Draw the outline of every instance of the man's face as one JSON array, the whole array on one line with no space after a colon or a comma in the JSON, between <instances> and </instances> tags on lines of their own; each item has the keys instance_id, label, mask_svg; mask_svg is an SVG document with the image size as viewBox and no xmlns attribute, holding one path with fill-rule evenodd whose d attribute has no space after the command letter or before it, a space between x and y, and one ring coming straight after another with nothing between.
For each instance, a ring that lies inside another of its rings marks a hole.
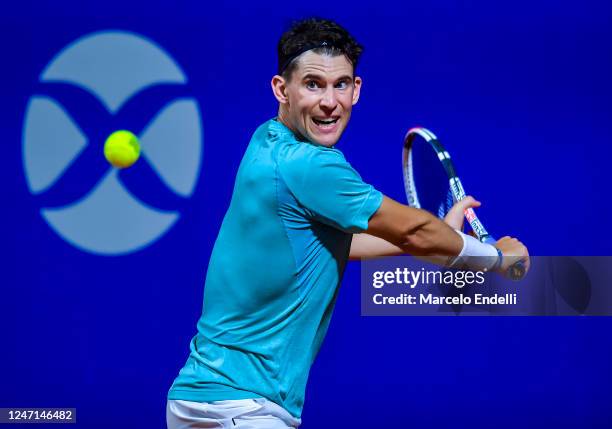
<instances>
[{"instance_id":1,"label":"man's face","mask_svg":"<svg viewBox=\"0 0 612 429\"><path fill-rule=\"evenodd\" d=\"M317 54L309 50L297 59L298 64L291 76L291 80L286 83L286 100L284 112L286 117L280 117L293 131L310 141L325 146L330 147L336 144L346 127L350 118L352 107L358 100L361 84L361 78L353 76L353 66L344 55L332 56Z\"/></svg>"}]
</instances>

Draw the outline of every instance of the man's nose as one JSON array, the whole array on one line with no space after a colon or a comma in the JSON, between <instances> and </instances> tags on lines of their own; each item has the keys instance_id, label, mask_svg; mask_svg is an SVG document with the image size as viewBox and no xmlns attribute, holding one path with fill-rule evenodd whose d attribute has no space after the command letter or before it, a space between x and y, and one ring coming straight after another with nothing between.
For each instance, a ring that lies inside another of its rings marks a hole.
<instances>
[{"instance_id":1,"label":"man's nose","mask_svg":"<svg viewBox=\"0 0 612 429\"><path fill-rule=\"evenodd\" d=\"M328 110L334 110L337 104L337 100L335 90L333 87L328 87L323 94L320 103L321 108Z\"/></svg>"}]
</instances>

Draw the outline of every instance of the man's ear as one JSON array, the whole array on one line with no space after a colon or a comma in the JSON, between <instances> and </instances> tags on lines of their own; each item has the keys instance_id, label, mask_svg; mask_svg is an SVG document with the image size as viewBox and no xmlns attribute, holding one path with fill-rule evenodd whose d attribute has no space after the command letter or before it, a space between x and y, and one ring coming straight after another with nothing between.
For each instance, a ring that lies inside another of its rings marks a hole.
<instances>
[{"instance_id":1,"label":"man's ear","mask_svg":"<svg viewBox=\"0 0 612 429\"><path fill-rule=\"evenodd\" d=\"M361 77L356 76L354 79L354 88L352 100L352 105L355 105L359 99L361 86L362 85L362 81Z\"/></svg>"},{"instance_id":2,"label":"man's ear","mask_svg":"<svg viewBox=\"0 0 612 429\"><path fill-rule=\"evenodd\" d=\"M273 93L276 98L280 104L287 104L289 100L287 94L287 82L283 77L279 75L274 75L271 81L271 85Z\"/></svg>"}]
</instances>

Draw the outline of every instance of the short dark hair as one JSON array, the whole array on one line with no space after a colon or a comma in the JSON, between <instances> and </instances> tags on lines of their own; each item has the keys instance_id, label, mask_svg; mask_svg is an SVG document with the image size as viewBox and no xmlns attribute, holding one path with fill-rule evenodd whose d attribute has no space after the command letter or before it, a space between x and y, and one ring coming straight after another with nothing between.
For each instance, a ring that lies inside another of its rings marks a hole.
<instances>
[{"instance_id":1,"label":"short dark hair","mask_svg":"<svg viewBox=\"0 0 612 429\"><path fill-rule=\"evenodd\" d=\"M288 80L297 66L296 58L306 51L311 50L316 53L334 56L344 55L352 65L354 72L360 56L364 48L354 39L348 31L334 21L320 18L307 18L293 23L290 29L281 36L278 45L278 73Z\"/></svg>"}]
</instances>

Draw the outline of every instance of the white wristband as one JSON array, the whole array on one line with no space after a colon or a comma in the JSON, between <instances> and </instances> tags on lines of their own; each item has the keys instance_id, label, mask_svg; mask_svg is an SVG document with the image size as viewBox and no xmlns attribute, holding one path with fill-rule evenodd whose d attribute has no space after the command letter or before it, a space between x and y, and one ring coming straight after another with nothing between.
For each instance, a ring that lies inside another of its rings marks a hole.
<instances>
[{"instance_id":1,"label":"white wristband","mask_svg":"<svg viewBox=\"0 0 612 429\"><path fill-rule=\"evenodd\" d=\"M463 243L463 247L459 255L453 259L448 267L455 268L467 267L468 269L481 271L485 270L489 270L497 264L499 258L499 254L494 246L480 242L479 240L471 236L465 234L459 231L455 231L462 237Z\"/></svg>"}]
</instances>

